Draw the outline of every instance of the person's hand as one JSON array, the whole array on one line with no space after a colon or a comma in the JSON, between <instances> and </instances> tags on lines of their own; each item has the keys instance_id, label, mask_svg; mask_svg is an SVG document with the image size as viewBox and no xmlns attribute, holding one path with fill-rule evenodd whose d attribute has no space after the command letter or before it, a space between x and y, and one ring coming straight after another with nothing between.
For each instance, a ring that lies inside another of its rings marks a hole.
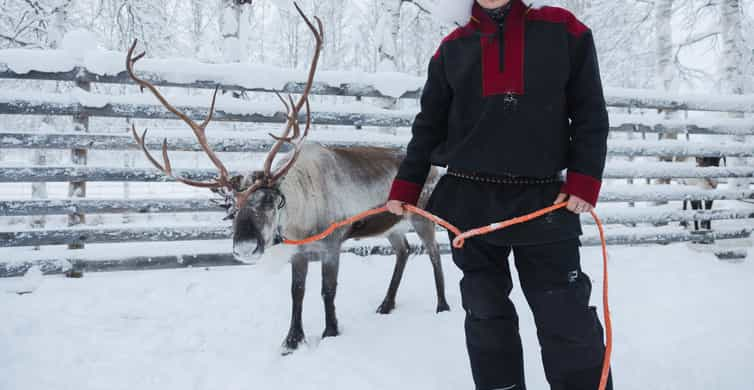
<instances>
[{"instance_id":1,"label":"person's hand","mask_svg":"<svg viewBox=\"0 0 754 390\"><path fill-rule=\"evenodd\" d=\"M386 203L386 206L388 210L388 211L394 214L398 215L402 215L404 214L404 210L403 208L404 202L397 200L391 200Z\"/></svg>"},{"instance_id":2,"label":"person's hand","mask_svg":"<svg viewBox=\"0 0 754 390\"><path fill-rule=\"evenodd\" d=\"M587 213L592 212L593 206L589 203L575 195L569 195L564 193L560 193L553 204L558 204L563 202L567 200L568 202L566 208L572 212L579 214L580 213Z\"/></svg>"}]
</instances>

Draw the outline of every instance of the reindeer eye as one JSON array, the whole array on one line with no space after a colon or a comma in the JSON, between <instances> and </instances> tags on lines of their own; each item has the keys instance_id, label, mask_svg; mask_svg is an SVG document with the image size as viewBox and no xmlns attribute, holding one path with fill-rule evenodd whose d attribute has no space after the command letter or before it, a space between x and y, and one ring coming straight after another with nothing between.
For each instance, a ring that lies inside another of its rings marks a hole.
<instances>
[{"instance_id":1,"label":"reindeer eye","mask_svg":"<svg viewBox=\"0 0 754 390\"><path fill-rule=\"evenodd\" d=\"M259 205L261 208L268 209L275 207L275 199L274 195L269 193L265 193L261 198L259 202Z\"/></svg>"}]
</instances>

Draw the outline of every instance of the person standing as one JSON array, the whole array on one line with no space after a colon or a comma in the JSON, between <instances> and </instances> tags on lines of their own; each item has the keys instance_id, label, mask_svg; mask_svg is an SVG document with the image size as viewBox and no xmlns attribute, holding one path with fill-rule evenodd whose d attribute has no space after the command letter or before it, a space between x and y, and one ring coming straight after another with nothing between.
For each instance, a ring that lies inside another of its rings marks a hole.
<instances>
[{"instance_id":1,"label":"person standing","mask_svg":"<svg viewBox=\"0 0 754 390\"><path fill-rule=\"evenodd\" d=\"M508 256L513 252L522 290L534 315L546 377L552 390L597 390L604 354L603 329L594 307L589 305L591 282L580 266L580 213L590 212L597 202L606 155L609 125L592 31L565 9L554 7L531 8L519 0L475 0L470 21L444 38L429 63L427 80L421 96L421 109L413 122L412 137L391 188L386 205L390 211L401 216L404 203L416 205L432 164L447 167L428 200L427 210L466 230L538 210L553 204L568 201L567 207L535 220L466 241L464 248L451 250L454 263L464 272L460 287L465 316L465 336L473 379L478 390L525 390L523 356L516 310L509 297L512 287Z\"/></svg>"}]
</instances>

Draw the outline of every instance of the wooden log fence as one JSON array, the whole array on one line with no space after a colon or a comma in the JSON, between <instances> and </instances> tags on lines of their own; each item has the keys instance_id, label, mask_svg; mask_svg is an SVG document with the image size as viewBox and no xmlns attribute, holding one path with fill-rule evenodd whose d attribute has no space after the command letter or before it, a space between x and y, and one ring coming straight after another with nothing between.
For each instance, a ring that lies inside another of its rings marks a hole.
<instances>
[{"instance_id":1,"label":"wooden log fence","mask_svg":"<svg viewBox=\"0 0 754 390\"><path fill-rule=\"evenodd\" d=\"M229 225L217 226L199 225L201 226L185 226L137 227L85 228L52 229L40 230L23 230L11 232L0 232L0 247L17 247L37 245L78 245L86 243L150 242L172 241L214 240L230 238L231 229Z\"/></svg>"},{"instance_id":2,"label":"wooden log fence","mask_svg":"<svg viewBox=\"0 0 754 390\"><path fill-rule=\"evenodd\" d=\"M650 109L666 111L711 111L741 113L754 113L754 98L750 96L730 96L725 99L710 99L707 95L683 96L617 88L606 88L605 98L608 105L614 107L638 109ZM111 84L131 84L130 80L124 70L114 74L92 72L82 66L75 66L69 70L52 72L35 70L16 72L13 67L3 63L3 56L0 52L0 79L33 80L46 80ZM272 88L245 86L241 69L237 69L239 81L235 82L218 82L197 77L192 81L190 75L177 74L174 69L159 71L150 70L152 63L157 61L144 60L141 72L144 78L158 86L188 88L199 88L212 89L218 86L224 90L247 92L275 92ZM392 98L418 98L421 93L422 77L402 77L410 86L398 95L384 93L370 84L356 81L337 83L331 82L316 82L311 94L359 97ZM223 70L215 68L211 65L196 63L205 75L215 73L215 79L232 79L233 75L222 74ZM276 90L288 93L300 93L303 89L304 81L291 81ZM335 72L322 71L319 77L330 80L339 80L344 76ZM369 80L371 75L351 72L347 78L353 80ZM291 69L288 75L291 80L300 77L301 73ZM250 66L246 72L259 72L260 68ZM36 56L41 61L45 61L42 57Z\"/></svg>"},{"instance_id":3,"label":"wooden log fence","mask_svg":"<svg viewBox=\"0 0 754 390\"><path fill-rule=\"evenodd\" d=\"M229 224L212 226L206 224L191 226L162 226L158 229L151 227L94 227L39 230L41 229L23 230L11 232L0 232L0 248L19 247L37 245L78 245L86 243L151 242L172 241L215 240L227 239L231 237L231 228ZM735 210L652 212L628 214L607 212L602 216L603 222L607 224L624 224L628 225L639 223L721 220L749 219L754 218L754 210L739 209ZM616 235L611 239L628 243L629 238L620 237L632 237L632 234L621 233ZM582 218L585 225L594 225L593 219ZM661 232L661 234L675 234L675 232ZM597 245L599 241L590 241ZM644 238L642 243L649 238Z\"/></svg>"},{"instance_id":4,"label":"wooden log fence","mask_svg":"<svg viewBox=\"0 0 754 390\"><path fill-rule=\"evenodd\" d=\"M61 149L84 148L90 150L135 150L140 149L131 136L106 134L53 133L41 134L17 132L0 132L0 148L35 149ZM641 156L674 157L678 158L701 157L754 157L754 147L748 144L728 143L712 146L670 140L661 142L643 141L608 140L608 155L630 157ZM209 138L209 144L216 152L231 152L264 153L269 150L274 141L269 138L231 137ZM405 150L406 143L399 140L391 142L331 140L318 140L315 135L312 139L324 145L342 147L365 146L374 146L399 150ZM194 138L178 137L167 137L170 150L200 152L203 151ZM147 138L147 148L159 151L162 143L162 137L151 136ZM288 144L281 151L288 151Z\"/></svg>"},{"instance_id":5,"label":"wooden log fence","mask_svg":"<svg viewBox=\"0 0 754 390\"><path fill-rule=\"evenodd\" d=\"M168 256L161 255L124 257L120 258L115 254L112 259L103 260L77 259L74 255L63 258L45 259L23 262L0 263L0 277L22 276L31 266L39 266L44 273L51 274L60 273L72 268L84 271L105 271L138 270L235 265L243 265L243 263L236 261L230 253L211 253L209 254L192 254ZM749 228L708 231L673 231L645 229L632 229L637 232L629 233L610 234L607 238L608 245L642 245L653 244L664 245L681 242L690 242L705 243L717 240L750 238L754 230ZM394 255L393 247L381 245L357 245L351 244L344 247L342 252L364 257L378 255ZM599 237L595 235L588 235L581 238L582 246L595 247L600 245ZM409 254L425 254L426 250L422 245L411 244ZM450 248L448 243L439 243L440 254L450 254ZM85 242L124 242L122 241L103 241L89 240ZM199 239L183 235L189 240ZM736 251L724 251L726 255ZM61 239L60 243L70 242Z\"/></svg>"},{"instance_id":6,"label":"wooden log fence","mask_svg":"<svg viewBox=\"0 0 754 390\"><path fill-rule=\"evenodd\" d=\"M15 167L3 168L0 172L0 183L79 181L118 182L169 182L174 181L154 168L141 168L71 167L56 167L46 166L37 168ZM639 177L650 179L694 179L717 178L754 178L754 167L697 167L672 163L618 164L606 166L603 178L608 179L627 179ZM208 180L214 178L217 174L217 170L207 169L174 169L176 175L195 180Z\"/></svg>"},{"instance_id":7,"label":"wooden log fence","mask_svg":"<svg viewBox=\"0 0 754 390\"><path fill-rule=\"evenodd\" d=\"M92 214L120 214L127 213L132 214L161 213L219 212L223 210L209 199L69 199L62 199L60 200L20 200L0 201L0 215L7 216L26 216L32 213L36 215L62 215L71 213Z\"/></svg>"},{"instance_id":8,"label":"wooden log fence","mask_svg":"<svg viewBox=\"0 0 754 390\"><path fill-rule=\"evenodd\" d=\"M156 213L178 213L223 212L211 199L201 199L189 198L187 199L61 199L47 200L0 200L0 215L13 217L33 215L60 215L72 213L95 214L112 214L131 213L135 214ZM693 186L674 186L665 191L658 192L653 188L645 189L637 188L634 192L632 187L622 191L609 187L604 190L599 198L601 203L647 202L661 200L665 201L704 200L738 200L747 199L754 200L754 190L728 190L722 189L708 190ZM666 214L654 210L638 213L633 209L632 216L612 217L612 213L602 217L609 223L640 223L642 219L647 223L662 222ZM712 210L701 211L696 214L672 214L676 215L684 215L685 220L722 219L744 219L749 217L714 218L717 213L734 212L738 215L747 215L744 210ZM704 217L688 218L692 215L704 215ZM584 222L591 225L588 217ZM681 221L680 217L671 221Z\"/></svg>"},{"instance_id":9,"label":"wooden log fence","mask_svg":"<svg viewBox=\"0 0 754 390\"><path fill-rule=\"evenodd\" d=\"M85 178L76 178L69 181L68 192L69 198L86 198L87 184ZM89 132L90 115L84 111L73 114L73 122L74 132L79 133L85 133ZM75 147L71 149L71 163L75 166L86 166L88 159L88 148ZM75 211L68 214L68 225L73 226L84 225L86 221L86 215L77 211ZM89 92L92 86L90 82L80 80L75 82L75 86L82 91ZM83 249L83 243L69 243L68 249Z\"/></svg>"},{"instance_id":10,"label":"wooden log fence","mask_svg":"<svg viewBox=\"0 0 754 390\"><path fill-rule=\"evenodd\" d=\"M96 102L97 106L88 106L79 102L64 101L66 99L43 99L27 100L20 98L4 98L0 95L0 113L10 115L58 115L65 116L84 115L89 117L151 119L176 119L174 115L159 105L147 103L134 103L127 99L122 102L107 102L110 95L100 95L92 94L83 100ZM611 132L694 134L721 134L754 135L754 124L744 119L729 119L722 125L699 126L690 122L666 122L661 120L645 119L636 116L618 115L612 121ZM351 107L352 113L346 108L341 111L319 111L315 108L312 114L312 120L319 125L364 127L407 127L412 124L415 111L393 111L369 108L366 104ZM286 121L284 112L268 108L257 108L251 103L246 103L249 107L237 103L228 109L218 106L213 121L220 122L239 122L269 124L282 124ZM194 119L204 119L208 113L208 107L177 104L178 108ZM148 101L146 95L139 100Z\"/></svg>"},{"instance_id":11,"label":"wooden log fence","mask_svg":"<svg viewBox=\"0 0 754 390\"><path fill-rule=\"evenodd\" d=\"M14 100L10 101L0 101L0 113L10 115L55 115L64 116L83 115L89 117L118 118L129 117L135 119L176 119L174 115L161 106L146 104L128 104L110 103L96 107L91 107L78 103L34 102ZM371 126L376 127L405 127L411 125L413 117L406 115L394 115L374 113L344 112L332 112L312 111L312 122L322 125L329 125L363 127ZM238 113L230 112L218 107L213 117L213 122L238 122L272 124L282 124L286 122L285 112L264 113L259 112L245 113ZM177 108L193 119L197 120L205 118L208 114L208 107L177 106ZM300 114L300 121L305 122L304 114Z\"/></svg>"},{"instance_id":12,"label":"wooden log fence","mask_svg":"<svg viewBox=\"0 0 754 390\"><path fill-rule=\"evenodd\" d=\"M86 199L86 182L171 182L155 169L86 166L87 154L90 150L121 151L138 149L130 136L90 128L89 121L92 117L161 120L176 118L148 96L113 96L90 92L96 84L132 84L125 73L99 74L80 66L57 72L35 71L17 72L3 62L3 51L0 51L0 79L23 80L44 80L70 82L80 90L65 94L0 94L0 115L54 115L74 117L74 128L61 133L44 133L31 129L0 129L0 149L71 150L73 166L0 167L0 184L70 182L69 199L0 200L0 215L7 217L69 215L70 227L0 231L0 248L63 245L80 248L89 243L95 244L207 240L228 240L231 226L222 222L172 226L86 225L84 216L90 214L218 213L223 211L209 199ZM610 244L661 244L690 241L699 242L750 237L752 230L746 222L754 218L754 209L735 207L725 209L701 210L609 209L601 215L606 224L617 228L607 236ZM654 202L692 200L754 200L754 188L706 189L683 184L685 180L754 178L754 167L696 167L691 164L609 161L604 179L622 180L643 179L677 179L681 185L665 186L636 186L612 183L603 189L600 202ZM345 82L334 82L342 75L324 72L312 91L314 95L352 97L358 102L343 105L323 104L314 105L313 120L316 126L410 128L416 109L384 110L368 104L360 98L417 99L421 93L422 79L402 76L408 86L401 92L386 93L384 89L369 83L376 75L349 74ZM19 259L0 259L0 276L19 276L34 263L48 273L62 272L68 266L87 271L165 268L238 264L229 253L143 256L115 256L111 259L86 259L84 251L71 251L62 259L38 259L32 262ZM754 114L754 96L740 96L712 99L702 96L676 96L644 91L608 89L605 98L612 109L669 111L680 110ZM749 118L714 120L665 120L656 116L612 113L611 131L616 133L714 135L754 135L754 122ZM671 140L655 141L610 139L608 154L612 157L651 157L689 159L697 157L754 157L754 147L748 143L705 144ZM272 106L222 98L219 103L215 121L264 124L285 123L285 114ZM265 153L273 142L260 132L259 138L222 133L215 137L210 133L210 144L217 152L240 153ZM370 145L404 151L407 139L388 135L361 140L357 131L341 139L318 139L315 130L311 138L325 145L347 147ZM161 72L156 67L145 72L146 78L163 87L211 89L219 84L211 79ZM206 74L217 76L221 90L260 93L275 92L268 86L255 86L208 66ZM699 232L646 227L651 225L704 220L741 222L725 228ZM348 244L343 251L363 256L393 253L387 245ZM171 151L201 152L199 145L187 134L168 139ZM176 103L192 118L205 118L208 109L195 99L177 99ZM216 171L207 169L182 169L179 174L199 180L215 177ZM291 80L276 90L291 93L301 93L303 82L294 78L296 72L291 70ZM156 151L160 148L162 136L150 136L147 147ZM581 241L586 245L598 245L597 236L586 235ZM412 252L423 252L422 246L412 246ZM149 60L144 60L145 69L151 67ZM443 243L442 249L446 254L450 248ZM583 224L594 224L586 216ZM632 224L644 227L631 229Z\"/></svg>"},{"instance_id":13,"label":"wooden log fence","mask_svg":"<svg viewBox=\"0 0 754 390\"><path fill-rule=\"evenodd\" d=\"M69 71L61 72L54 72L32 71L25 73L17 73L7 68L0 70L0 79L33 80L67 81L72 82L85 82L107 84L131 84L131 80L124 70L115 75L94 73L82 67L76 67ZM276 89L261 87L245 87L238 84L217 82L205 80L181 81L171 80L169 74L150 73L145 74L144 78L159 87L168 87L210 89L217 87L224 91L253 92L276 92L297 94L303 92L305 82L288 82L280 89ZM386 98L394 99L399 98L404 99L418 98L421 92L420 88L406 91L399 96L392 96L386 95L371 85L360 83L342 83L337 85L321 82L314 82L311 94L320 95L351 97ZM299 74L291 72L291 77Z\"/></svg>"}]
</instances>

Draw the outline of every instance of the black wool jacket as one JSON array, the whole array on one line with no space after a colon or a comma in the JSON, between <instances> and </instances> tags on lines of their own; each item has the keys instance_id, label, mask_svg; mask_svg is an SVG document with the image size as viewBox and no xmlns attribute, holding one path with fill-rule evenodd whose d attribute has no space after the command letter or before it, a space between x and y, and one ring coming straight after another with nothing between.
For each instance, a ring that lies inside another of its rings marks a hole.
<instances>
[{"instance_id":1,"label":"black wool jacket","mask_svg":"<svg viewBox=\"0 0 754 390\"><path fill-rule=\"evenodd\" d=\"M470 22L448 34L429 63L427 80L421 98L421 110L412 125L412 138L407 147L407 153L391 188L389 199L416 204L431 165L444 166L462 171L496 175L510 175L532 177L550 177L567 169L566 179L560 191L580 197L594 205L597 201L605 162L609 125L592 31L565 9L554 7L529 8L520 0L513 0L504 23L498 26L475 1Z\"/></svg>"}]
</instances>

